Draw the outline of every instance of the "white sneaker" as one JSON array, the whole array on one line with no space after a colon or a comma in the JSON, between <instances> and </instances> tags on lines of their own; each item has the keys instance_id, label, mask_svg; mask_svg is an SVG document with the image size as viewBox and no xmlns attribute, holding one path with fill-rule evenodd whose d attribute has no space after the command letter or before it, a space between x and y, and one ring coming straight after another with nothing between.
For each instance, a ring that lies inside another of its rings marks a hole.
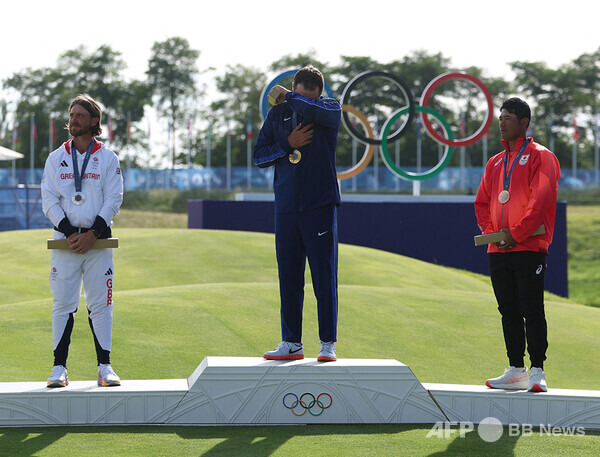
<instances>
[{"instance_id":1,"label":"white sneaker","mask_svg":"<svg viewBox=\"0 0 600 457\"><path fill-rule=\"evenodd\" d=\"M120 380L119 376L115 373L110 364L100 364L98 368L99 368L98 373L98 385L106 387L107 386L120 386Z\"/></svg>"},{"instance_id":2,"label":"white sneaker","mask_svg":"<svg viewBox=\"0 0 600 457\"><path fill-rule=\"evenodd\" d=\"M53 368L50 376L47 381L47 387L64 387L68 385L68 381L67 370L64 366L60 365L53 366Z\"/></svg>"},{"instance_id":3,"label":"white sneaker","mask_svg":"<svg viewBox=\"0 0 600 457\"><path fill-rule=\"evenodd\" d=\"M508 369L506 369L503 375L499 377L486 380L485 385L491 388L513 390L526 390L529 386L529 381L526 367L521 367L517 368L511 365Z\"/></svg>"},{"instance_id":4,"label":"white sneaker","mask_svg":"<svg viewBox=\"0 0 600 457\"><path fill-rule=\"evenodd\" d=\"M532 392L547 392L547 387L545 375L544 371L540 368L536 367L531 367L529 375L529 383L528 390Z\"/></svg>"},{"instance_id":5,"label":"white sneaker","mask_svg":"<svg viewBox=\"0 0 600 457\"><path fill-rule=\"evenodd\" d=\"M334 342L326 342L320 341L321 345L321 349L318 356L317 361L323 362L330 361L337 361L336 354L336 350Z\"/></svg>"},{"instance_id":6,"label":"white sneaker","mask_svg":"<svg viewBox=\"0 0 600 457\"><path fill-rule=\"evenodd\" d=\"M301 343L294 343L283 341L279 343L277 348L272 351L265 352L262 357L269 360L277 360L300 359L304 359L303 347Z\"/></svg>"}]
</instances>

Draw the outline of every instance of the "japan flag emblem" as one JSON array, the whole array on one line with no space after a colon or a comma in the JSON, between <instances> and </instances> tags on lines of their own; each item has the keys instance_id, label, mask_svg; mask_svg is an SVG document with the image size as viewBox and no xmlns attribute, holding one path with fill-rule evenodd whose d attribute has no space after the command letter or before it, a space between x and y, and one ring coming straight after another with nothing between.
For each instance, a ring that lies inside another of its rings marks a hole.
<instances>
[{"instance_id":1,"label":"japan flag emblem","mask_svg":"<svg viewBox=\"0 0 600 457\"><path fill-rule=\"evenodd\" d=\"M524 155L520 158L519 163L520 165L524 165L527 164L528 160L530 156L530 154L526 154L528 155Z\"/></svg>"}]
</instances>

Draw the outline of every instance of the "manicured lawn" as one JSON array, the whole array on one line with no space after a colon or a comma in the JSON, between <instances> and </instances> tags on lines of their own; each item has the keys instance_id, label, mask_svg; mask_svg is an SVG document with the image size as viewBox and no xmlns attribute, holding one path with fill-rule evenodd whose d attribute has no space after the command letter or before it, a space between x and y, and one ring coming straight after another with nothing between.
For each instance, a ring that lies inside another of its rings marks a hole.
<instances>
[{"instance_id":1,"label":"manicured lawn","mask_svg":"<svg viewBox=\"0 0 600 457\"><path fill-rule=\"evenodd\" d=\"M127 228L116 226L115 233L122 245L115 253L115 316L112 364L123 379L187 378L205 356L258 356L280 341L278 289L273 234L200 230ZM486 377L500 373L506 364L500 321L488 278L366 248L340 245L339 295L340 299L338 358L393 358L409 365L421 382L481 384ZM108 447L111 455L135 456L240 455L322 455L335 456L432 455L597 455L599 436L589 431L585 436L506 436L493 445L483 442L474 431L461 438L425 438L430 426L391 425L335 426L259 427L70 427L0 430L0 455L73 456L101 455ZM0 365L1 381L45 381L51 364L51 298L48 288L49 254L44 245L49 231L0 232L0 290ZM546 369L550 387L600 390L600 364L594 363L600 350L600 310L550 295L546 298L550 345ZM91 380L95 374L95 356L83 300L76 318L69 360L69 375L72 380ZM318 350L315 302L308 272L304 320L304 340L307 357L315 357Z\"/></svg>"}]
</instances>

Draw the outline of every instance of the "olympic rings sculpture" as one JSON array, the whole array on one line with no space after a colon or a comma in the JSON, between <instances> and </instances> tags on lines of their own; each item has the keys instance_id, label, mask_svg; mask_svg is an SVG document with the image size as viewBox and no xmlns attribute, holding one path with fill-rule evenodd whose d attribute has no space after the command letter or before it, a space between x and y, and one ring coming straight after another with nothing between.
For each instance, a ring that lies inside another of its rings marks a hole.
<instances>
[{"instance_id":1,"label":"olympic rings sculpture","mask_svg":"<svg viewBox=\"0 0 600 457\"><path fill-rule=\"evenodd\" d=\"M365 169L373 158L375 145L379 145L382 158L388 169L395 175L406 180L424 180L432 178L441 172L451 160L454 147L468 146L480 140L488 131L493 120L493 99L487 86L475 76L460 72L450 72L439 75L428 83L420 99L420 106L416 106L410 87L400 78L393 74L381 71L366 71L353 78L344 88L341 99L342 109L342 123L352 138L366 146L365 151L359 161L348 170L337 173L338 180L343 180L356 176ZM461 79L471 82L479 88L485 97L487 105L486 113L481 125L475 133L463 139L454 139L450 126L443 116L429 106L433 92L442 84L453 79ZM388 79L399 87L408 105L393 112L385 122L379 136L376 137L366 116L348 103L350 95L358 84L373 76ZM423 172L409 172L402 169L392 161L389 153L388 144L398 140L407 132L413 121L416 113L420 115L427 134L434 140L445 147L444 155L435 166ZM262 117L266 118L269 109L267 96L270 90L282 80L295 74L297 70L288 70L275 77L262 91L260 105ZM350 121L348 113L354 115L366 130L366 135L357 130ZM391 126L402 116L409 114L400 127L390 135ZM441 124L444 136L435 129L430 120L431 115ZM329 97L334 98L330 87L325 80L324 91Z\"/></svg>"},{"instance_id":2,"label":"olympic rings sculpture","mask_svg":"<svg viewBox=\"0 0 600 457\"><path fill-rule=\"evenodd\" d=\"M299 398L295 393L286 393L283 398L283 404L285 408L290 409L293 414L299 417L304 415L308 411L313 416L319 416L332 405L333 401L331 395L327 393L321 393L316 397L311 393L306 392L302 394ZM292 401L289 406L286 402L286 398L290 396L296 399ZM329 399L327 406L321 401L321 397L328 397ZM319 413L313 413L312 409L316 406L321 409ZM313 399L307 404L303 397L309 396ZM302 408L302 412L298 413L295 409L298 409L298 407Z\"/></svg>"}]
</instances>

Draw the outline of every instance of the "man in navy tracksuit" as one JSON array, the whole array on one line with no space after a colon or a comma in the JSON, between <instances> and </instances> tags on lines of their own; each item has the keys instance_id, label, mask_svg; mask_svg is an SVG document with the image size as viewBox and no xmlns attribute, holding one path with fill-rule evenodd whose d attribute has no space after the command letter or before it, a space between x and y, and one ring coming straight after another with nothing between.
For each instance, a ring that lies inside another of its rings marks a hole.
<instances>
[{"instance_id":1,"label":"man in navy tracksuit","mask_svg":"<svg viewBox=\"0 0 600 457\"><path fill-rule=\"evenodd\" d=\"M337 206L341 203L335 165L335 151L342 110L339 101L321 97L324 81L321 71L308 65L296 73L291 91L276 85L279 94L275 105L269 112L258 137L253 153L254 163L260 167L275 166L274 182L275 204L275 236L280 285L282 341L275 350L266 352L263 357L267 359L302 359L304 355L302 343L302 315L306 258L308 258L318 309L319 335L321 346L318 361L336 361L335 347L337 323Z\"/></svg>"}]
</instances>

